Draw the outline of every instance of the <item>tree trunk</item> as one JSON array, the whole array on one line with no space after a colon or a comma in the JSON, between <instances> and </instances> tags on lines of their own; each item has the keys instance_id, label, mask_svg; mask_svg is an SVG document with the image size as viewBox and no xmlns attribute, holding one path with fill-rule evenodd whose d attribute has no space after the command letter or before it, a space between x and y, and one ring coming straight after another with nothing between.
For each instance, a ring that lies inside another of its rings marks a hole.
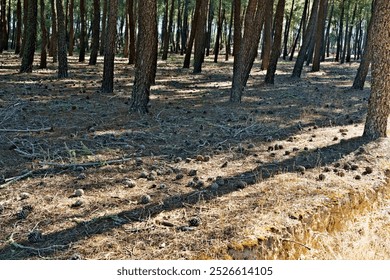
<instances>
[{"instance_id":1,"label":"tree trunk","mask_svg":"<svg viewBox=\"0 0 390 280\"><path fill-rule=\"evenodd\" d=\"M56 5L55 0L51 0L51 14L52 18L51 23L52 31L50 47L49 56L50 54L53 58L53 63L57 62L58 57L58 39L57 24ZM62 7L62 2L61 5Z\"/></svg>"},{"instance_id":2,"label":"tree trunk","mask_svg":"<svg viewBox=\"0 0 390 280\"><path fill-rule=\"evenodd\" d=\"M285 0L279 0L276 8L275 17L275 31L274 40L271 53L270 61L269 65L267 69L267 73L265 79L265 83L268 84L274 84L274 79L277 66L277 63L281 53L282 33L283 25L283 21L285 5Z\"/></svg>"},{"instance_id":3,"label":"tree trunk","mask_svg":"<svg viewBox=\"0 0 390 280\"><path fill-rule=\"evenodd\" d=\"M318 12L319 0L314 0L310 17L307 28L306 33L304 36L303 42L300 50L293 70L292 77L297 78L299 78L301 75L305 59L305 57L312 39L314 32L316 29Z\"/></svg>"},{"instance_id":4,"label":"tree trunk","mask_svg":"<svg viewBox=\"0 0 390 280\"><path fill-rule=\"evenodd\" d=\"M103 0L102 5L103 3L103 9L101 29L101 34L100 51L100 55L104 55L105 43L106 32L107 18L107 10L108 0Z\"/></svg>"},{"instance_id":5,"label":"tree trunk","mask_svg":"<svg viewBox=\"0 0 390 280\"><path fill-rule=\"evenodd\" d=\"M175 49L175 53L177 54L181 48L180 45L180 41L182 30L182 20L181 11L182 7L181 2L182 4L181 0L177 0L178 9L177 18L177 23L176 36Z\"/></svg>"},{"instance_id":6,"label":"tree trunk","mask_svg":"<svg viewBox=\"0 0 390 280\"><path fill-rule=\"evenodd\" d=\"M241 15L241 0L234 0L234 35L233 50L233 54L235 57L234 61L234 65L238 62L238 58L236 61L236 56L238 55L240 48L241 41L242 37ZM236 66L233 67L236 68Z\"/></svg>"},{"instance_id":7,"label":"tree trunk","mask_svg":"<svg viewBox=\"0 0 390 280\"><path fill-rule=\"evenodd\" d=\"M69 56L73 56L74 44L74 0L70 0L69 9L69 48L68 53L69 51Z\"/></svg>"},{"instance_id":8,"label":"tree trunk","mask_svg":"<svg viewBox=\"0 0 390 280\"><path fill-rule=\"evenodd\" d=\"M343 29L344 15L345 9L344 4L345 0L342 0L340 3L340 10L341 10L339 22L339 31L337 41L337 45L335 61L340 61L340 59L342 48Z\"/></svg>"},{"instance_id":9,"label":"tree trunk","mask_svg":"<svg viewBox=\"0 0 390 280\"><path fill-rule=\"evenodd\" d=\"M200 73L202 70L202 64L204 60L205 53L206 33L207 14L208 6L208 0L199 0L200 2L200 10L197 22L196 29L195 37L194 58L194 66L193 73Z\"/></svg>"},{"instance_id":10,"label":"tree trunk","mask_svg":"<svg viewBox=\"0 0 390 280\"><path fill-rule=\"evenodd\" d=\"M245 17L244 35L241 40L240 45L240 49L237 56L235 56L235 63L233 71L233 78L230 98L230 102L236 103L240 103L252 66L256 56L260 38L261 31L264 21L264 8L265 0L249 0Z\"/></svg>"},{"instance_id":11,"label":"tree trunk","mask_svg":"<svg viewBox=\"0 0 390 280\"><path fill-rule=\"evenodd\" d=\"M0 32L1 30L0 39L0 52L3 50L7 50L8 46L8 33L7 26L6 7L6 0L1 0L1 11L0 16L1 14L0 21Z\"/></svg>"},{"instance_id":12,"label":"tree trunk","mask_svg":"<svg viewBox=\"0 0 390 280\"><path fill-rule=\"evenodd\" d=\"M188 24L188 4L189 0L184 0L183 17L183 26L181 36L181 50L180 54L183 55L186 51L187 42ZM190 66L186 67L189 68L189 67Z\"/></svg>"},{"instance_id":13,"label":"tree trunk","mask_svg":"<svg viewBox=\"0 0 390 280\"><path fill-rule=\"evenodd\" d=\"M68 69L67 52L66 35L65 22L65 18L63 4L62 0L56 0L57 13L58 29L57 43L58 45L58 78L64 78L68 77Z\"/></svg>"},{"instance_id":14,"label":"tree trunk","mask_svg":"<svg viewBox=\"0 0 390 280\"><path fill-rule=\"evenodd\" d=\"M291 61L292 61L294 56L295 52L300 36L301 35L304 24L304 20L305 20L308 9L308 6L309 0L305 0L305 2L303 12L301 19L299 28L295 39L292 48L291 53L289 59Z\"/></svg>"},{"instance_id":15,"label":"tree trunk","mask_svg":"<svg viewBox=\"0 0 390 280\"><path fill-rule=\"evenodd\" d=\"M326 50L326 57L329 57L330 55L330 29L333 15L334 7L334 0L332 0L332 2L329 15L328 22L327 26L326 31L325 37L324 44L322 52L321 61L325 61L325 48ZM326 49L325 47L326 44Z\"/></svg>"},{"instance_id":16,"label":"tree trunk","mask_svg":"<svg viewBox=\"0 0 390 280\"><path fill-rule=\"evenodd\" d=\"M155 78L156 61L157 53L157 0L149 0L148 2L144 1L140 1L138 5L139 27L137 46L136 64L135 71L135 77L132 94L130 110L144 114L148 112L148 107L151 83Z\"/></svg>"},{"instance_id":17,"label":"tree trunk","mask_svg":"<svg viewBox=\"0 0 390 280\"><path fill-rule=\"evenodd\" d=\"M283 57L284 61L288 55L288 42L290 30L293 14L293 10L295 2L295 0L293 0L292 3L290 12L288 18L286 18L285 28L284 35L284 44Z\"/></svg>"},{"instance_id":18,"label":"tree trunk","mask_svg":"<svg viewBox=\"0 0 390 280\"><path fill-rule=\"evenodd\" d=\"M200 11L200 4L202 0L197 0L196 3L194 14L191 27L190 35L186 49L185 57L184 59L183 68L189 68L190 66L190 62L192 51L193 46L195 38L197 24Z\"/></svg>"},{"instance_id":19,"label":"tree trunk","mask_svg":"<svg viewBox=\"0 0 390 280\"><path fill-rule=\"evenodd\" d=\"M274 0L266 0L265 12L264 31L264 42L261 56L262 58L261 70L263 70L267 69L269 65L270 55L272 44L272 32L273 26L272 28L273 14L273 8Z\"/></svg>"},{"instance_id":20,"label":"tree trunk","mask_svg":"<svg viewBox=\"0 0 390 280\"><path fill-rule=\"evenodd\" d=\"M102 92L107 93L112 93L114 85L114 69L115 47L115 42L117 30L116 25L117 21L118 7L118 0L110 0L108 10L108 20L106 28L106 34L104 34L105 38L104 61L103 75L102 88Z\"/></svg>"},{"instance_id":21,"label":"tree trunk","mask_svg":"<svg viewBox=\"0 0 390 280\"><path fill-rule=\"evenodd\" d=\"M389 79L390 63L390 38L389 34L390 26L390 2L387 0L376 0L375 9L373 17L373 28L369 31L375 31L371 34L372 44L372 48L376 52L372 52L372 81L371 94L368 105L368 111L363 135L372 139L375 139L381 137L387 137L387 128L388 118L390 114L390 83Z\"/></svg>"},{"instance_id":22,"label":"tree trunk","mask_svg":"<svg viewBox=\"0 0 390 280\"><path fill-rule=\"evenodd\" d=\"M346 24L345 28L344 39L344 44L342 44L342 48L341 59L340 64L343 64L345 61L347 49L348 40L349 22L349 16L350 16L349 12L350 4L350 0L346 0L347 2L347 7L346 12L347 12L346 16L346 20L345 24Z\"/></svg>"},{"instance_id":23,"label":"tree trunk","mask_svg":"<svg viewBox=\"0 0 390 280\"><path fill-rule=\"evenodd\" d=\"M40 64L39 68L46 68L47 66L47 31L46 26L45 7L45 2L44 0L40 0L40 16L41 36L41 47Z\"/></svg>"},{"instance_id":24,"label":"tree trunk","mask_svg":"<svg viewBox=\"0 0 390 280\"><path fill-rule=\"evenodd\" d=\"M15 54L19 54L21 50L21 43L22 25L22 13L21 0L17 0L17 8L16 12L17 22L16 39L15 48Z\"/></svg>"},{"instance_id":25,"label":"tree trunk","mask_svg":"<svg viewBox=\"0 0 390 280\"><path fill-rule=\"evenodd\" d=\"M221 38L223 21L224 13L224 11L222 15L222 0L219 1L218 14L218 20L217 33L214 48L214 62L216 63L218 62L218 58L220 46L220 42Z\"/></svg>"},{"instance_id":26,"label":"tree trunk","mask_svg":"<svg viewBox=\"0 0 390 280\"><path fill-rule=\"evenodd\" d=\"M312 72L316 72L320 70L320 65L322 50L322 48L324 44L324 32L326 17L326 13L328 2L328 0L321 0L319 6L318 16L318 20L315 37L315 46L313 63L312 68Z\"/></svg>"},{"instance_id":27,"label":"tree trunk","mask_svg":"<svg viewBox=\"0 0 390 280\"><path fill-rule=\"evenodd\" d=\"M80 40L80 45L79 62L83 62L85 61L86 37L86 27L85 8L85 0L80 0L80 19L81 23Z\"/></svg>"},{"instance_id":28,"label":"tree trunk","mask_svg":"<svg viewBox=\"0 0 390 280\"><path fill-rule=\"evenodd\" d=\"M210 52L211 42L211 38L212 28L214 16L214 5L213 0L207 0L209 3L208 13L207 22L207 30L205 34L206 37L205 38L206 56L209 56Z\"/></svg>"},{"instance_id":29,"label":"tree trunk","mask_svg":"<svg viewBox=\"0 0 390 280\"><path fill-rule=\"evenodd\" d=\"M128 10L129 16L129 59L128 64L134 64L135 62L136 51L135 46L136 42L135 21L134 4L133 0L129 0Z\"/></svg>"},{"instance_id":30,"label":"tree trunk","mask_svg":"<svg viewBox=\"0 0 390 280\"><path fill-rule=\"evenodd\" d=\"M367 37L362 58L353 83L352 89L356 89L363 90L367 74L368 73L371 60L373 44L372 43L372 39L373 41L372 35L377 31L373 30L374 26L373 21L374 14L372 9L372 16L370 22L368 26L368 30Z\"/></svg>"},{"instance_id":31,"label":"tree trunk","mask_svg":"<svg viewBox=\"0 0 390 280\"><path fill-rule=\"evenodd\" d=\"M100 0L94 0L93 3L93 13L92 34L92 44L89 65L96 65L99 48L99 39L100 15Z\"/></svg>"},{"instance_id":32,"label":"tree trunk","mask_svg":"<svg viewBox=\"0 0 390 280\"><path fill-rule=\"evenodd\" d=\"M162 60L166 60L168 56L169 47L169 43L172 32L173 20L174 10L175 4L174 6L175 0L171 0L171 5L169 14L169 18L168 22L167 31L165 35L163 45L163 49ZM168 2L167 0L167 4L168 6Z\"/></svg>"},{"instance_id":33,"label":"tree trunk","mask_svg":"<svg viewBox=\"0 0 390 280\"><path fill-rule=\"evenodd\" d=\"M348 62L348 64L351 60L351 40L352 36L353 26L355 23L355 19L357 8L357 3L355 3L355 6L353 12L352 18L350 24L347 41L346 44L347 44L346 49L346 62Z\"/></svg>"},{"instance_id":34,"label":"tree trunk","mask_svg":"<svg viewBox=\"0 0 390 280\"><path fill-rule=\"evenodd\" d=\"M228 29L228 33L226 45L225 60L226 61L230 60L229 59L229 55L231 55L231 48L232 30L234 14L234 5L232 5L231 8L230 20Z\"/></svg>"},{"instance_id":35,"label":"tree trunk","mask_svg":"<svg viewBox=\"0 0 390 280\"><path fill-rule=\"evenodd\" d=\"M23 54L21 67L19 72L32 72L33 63L36 44L37 30L37 0L28 0L28 10L27 21L28 25L25 27L27 28Z\"/></svg>"}]
</instances>

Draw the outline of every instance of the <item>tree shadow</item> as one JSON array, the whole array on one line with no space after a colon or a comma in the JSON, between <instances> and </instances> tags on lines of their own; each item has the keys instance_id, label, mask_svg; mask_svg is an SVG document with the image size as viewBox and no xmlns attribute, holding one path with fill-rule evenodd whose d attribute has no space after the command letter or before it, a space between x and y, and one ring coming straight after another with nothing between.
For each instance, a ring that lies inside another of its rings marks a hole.
<instances>
[{"instance_id":1,"label":"tree shadow","mask_svg":"<svg viewBox=\"0 0 390 280\"><path fill-rule=\"evenodd\" d=\"M271 178L280 173L295 172L297 166L302 165L307 169L311 169L329 164L339 160L345 155L354 152L361 146L372 140L364 137L358 137L342 141L336 144L314 150L304 151L297 153L295 157L287 159L276 164L272 163L261 164L255 168L232 177L221 178L225 181L216 191L209 188L199 190L195 190L185 194L175 195L168 198L159 203L154 203L144 206L140 206L135 209L119 212L115 215L111 215L98 218L77 224L76 226L46 235L43 242L38 245L34 245L27 241L16 244L8 244L0 249L0 259L13 259L17 260L28 259L32 256L36 255L48 257L59 251L68 249L73 243L91 236L104 233L124 225L144 221L162 212L171 211L183 207L184 204L189 205L194 205L201 201L210 201L218 197L223 196L261 181Z\"/></svg>"}]
</instances>

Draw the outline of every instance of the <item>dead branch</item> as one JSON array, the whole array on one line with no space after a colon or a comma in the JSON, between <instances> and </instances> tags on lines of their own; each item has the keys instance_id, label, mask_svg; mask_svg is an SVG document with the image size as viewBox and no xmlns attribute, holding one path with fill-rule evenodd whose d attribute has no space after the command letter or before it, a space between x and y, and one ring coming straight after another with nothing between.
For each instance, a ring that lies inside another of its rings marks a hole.
<instances>
[{"instance_id":1,"label":"dead branch","mask_svg":"<svg viewBox=\"0 0 390 280\"><path fill-rule=\"evenodd\" d=\"M6 179L5 178L5 183L0 185L0 189L5 187L13 183L29 176L33 173L33 171L29 171L21 175L13 177Z\"/></svg>"},{"instance_id":2,"label":"dead branch","mask_svg":"<svg viewBox=\"0 0 390 280\"><path fill-rule=\"evenodd\" d=\"M39 162L40 166L41 165L51 166L55 168L65 169L81 167L96 167L113 164L118 163L123 163L132 160L132 158L122 158L124 159L120 159L103 161L89 162L83 163L63 164L51 162Z\"/></svg>"},{"instance_id":3,"label":"dead branch","mask_svg":"<svg viewBox=\"0 0 390 280\"><path fill-rule=\"evenodd\" d=\"M24 129L0 129L0 132L18 132L22 133L37 132L50 131L54 129L51 127L43 127L45 128L35 129L28 129L30 128Z\"/></svg>"}]
</instances>

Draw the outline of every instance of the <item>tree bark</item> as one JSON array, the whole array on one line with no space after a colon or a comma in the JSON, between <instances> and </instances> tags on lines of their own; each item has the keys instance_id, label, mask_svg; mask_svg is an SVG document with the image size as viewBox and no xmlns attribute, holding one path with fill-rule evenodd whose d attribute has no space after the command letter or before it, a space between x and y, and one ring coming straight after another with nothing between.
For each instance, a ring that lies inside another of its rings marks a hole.
<instances>
[{"instance_id":1,"label":"tree bark","mask_svg":"<svg viewBox=\"0 0 390 280\"><path fill-rule=\"evenodd\" d=\"M233 51L233 55L235 56L234 63L238 62L238 58L236 61L236 55L237 57L240 49L240 44L242 37L241 17L241 0L234 0L233 5L234 3L234 32ZM233 67L236 68L236 66Z\"/></svg>"},{"instance_id":2,"label":"tree bark","mask_svg":"<svg viewBox=\"0 0 390 280\"><path fill-rule=\"evenodd\" d=\"M47 66L47 31L46 26L45 7L45 2L44 0L40 0L40 16L41 36L41 47L40 64L39 68L46 68Z\"/></svg>"},{"instance_id":3,"label":"tree bark","mask_svg":"<svg viewBox=\"0 0 390 280\"><path fill-rule=\"evenodd\" d=\"M183 17L183 26L181 34L181 50L180 54L183 55L186 51L187 42L188 24L188 4L189 0L184 0ZM186 67L189 68L189 67L190 66Z\"/></svg>"},{"instance_id":4,"label":"tree bark","mask_svg":"<svg viewBox=\"0 0 390 280\"><path fill-rule=\"evenodd\" d=\"M342 48L343 29L344 16L345 8L345 0L342 0L340 3L340 10L341 10L339 22L339 31L337 41L337 45L335 61L340 61L340 59Z\"/></svg>"},{"instance_id":5,"label":"tree bark","mask_svg":"<svg viewBox=\"0 0 390 280\"><path fill-rule=\"evenodd\" d=\"M175 4L175 0L171 0L171 5L170 7L169 18L166 33L164 39L163 45L163 49L162 60L166 60L168 57L169 46L169 42L171 37L172 32L173 20L174 10ZM167 0L167 4L168 6L168 2Z\"/></svg>"},{"instance_id":6,"label":"tree bark","mask_svg":"<svg viewBox=\"0 0 390 280\"><path fill-rule=\"evenodd\" d=\"M144 1L140 1L138 5L139 27L137 46L137 50L135 70L135 77L131 99L131 105L130 110L144 114L148 112L148 107L151 85L155 78L156 61L157 53L157 0L149 0L148 2Z\"/></svg>"},{"instance_id":7,"label":"tree bark","mask_svg":"<svg viewBox=\"0 0 390 280\"><path fill-rule=\"evenodd\" d=\"M224 15L222 13L222 0L219 1L218 14L218 18L217 33L214 48L214 62L216 63L218 62L218 58L220 46L220 43L222 32L223 19Z\"/></svg>"},{"instance_id":8,"label":"tree bark","mask_svg":"<svg viewBox=\"0 0 390 280\"><path fill-rule=\"evenodd\" d=\"M390 26L390 2L387 0L376 0L375 9L373 19L373 28L369 31L375 31L371 33L372 47L376 52L372 52L372 81L371 94L368 105L368 111L363 135L372 139L376 139L380 137L387 137L387 125L390 112L390 82L389 78L390 64L390 38L389 34Z\"/></svg>"},{"instance_id":9,"label":"tree bark","mask_svg":"<svg viewBox=\"0 0 390 280\"><path fill-rule=\"evenodd\" d=\"M332 0L332 2L329 15L328 22L326 30L325 38L324 43L322 54L321 61L325 61L325 48L326 50L326 57L329 57L330 55L330 29L333 16L334 6L334 0ZM326 44L326 49L325 47Z\"/></svg>"},{"instance_id":10,"label":"tree bark","mask_svg":"<svg viewBox=\"0 0 390 280\"><path fill-rule=\"evenodd\" d=\"M56 0L57 15L58 27L57 45L58 49L58 78L64 78L68 77L68 69L67 52L66 35L65 22L65 18L63 4L62 0Z\"/></svg>"},{"instance_id":11,"label":"tree bark","mask_svg":"<svg viewBox=\"0 0 390 280\"><path fill-rule=\"evenodd\" d=\"M57 24L56 5L55 0L51 0L51 14L52 18L51 23L52 32L51 39L49 55L50 55L53 57L53 61L54 63L57 62L58 57L58 39ZM62 2L61 5L62 7Z\"/></svg>"},{"instance_id":12,"label":"tree bark","mask_svg":"<svg viewBox=\"0 0 390 280\"><path fill-rule=\"evenodd\" d=\"M86 37L86 27L85 8L85 0L80 0L80 19L81 23L80 38L80 45L79 62L83 62L85 61Z\"/></svg>"},{"instance_id":13,"label":"tree bark","mask_svg":"<svg viewBox=\"0 0 390 280\"><path fill-rule=\"evenodd\" d=\"M262 57L261 70L263 70L267 69L269 65L270 55L272 44L272 32L273 26L272 28L273 14L273 8L274 0L266 0L265 12L264 31L264 42L261 57Z\"/></svg>"},{"instance_id":14,"label":"tree bark","mask_svg":"<svg viewBox=\"0 0 390 280\"><path fill-rule=\"evenodd\" d=\"M99 35L100 15L100 0L94 0L93 3L93 13L92 34L92 44L89 65L96 65L99 48Z\"/></svg>"},{"instance_id":15,"label":"tree bark","mask_svg":"<svg viewBox=\"0 0 390 280\"><path fill-rule=\"evenodd\" d=\"M19 72L32 72L33 63L36 44L37 30L37 0L28 0L28 10L27 21L28 25L25 27L27 28L25 41L21 67Z\"/></svg>"},{"instance_id":16,"label":"tree bark","mask_svg":"<svg viewBox=\"0 0 390 280\"><path fill-rule=\"evenodd\" d=\"M191 27L190 36L186 47L186 51L184 59L183 68L189 68L190 66L190 62L191 58L192 50L194 43L196 31L196 28L200 11L200 4L202 0L197 0L196 3L194 14Z\"/></svg>"},{"instance_id":17,"label":"tree bark","mask_svg":"<svg viewBox=\"0 0 390 280\"><path fill-rule=\"evenodd\" d=\"M69 7L69 51L68 49L69 56L73 56L74 44L74 0L70 0Z\"/></svg>"},{"instance_id":18,"label":"tree bark","mask_svg":"<svg viewBox=\"0 0 390 280\"><path fill-rule=\"evenodd\" d=\"M352 88L353 89L363 90L367 74L368 74L369 69L371 61L372 51L372 40L374 40L371 35L375 33L375 30L373 30L374 26L373 21L374 13L373 15L374 10L373 8L372 12L372 16L368 27L368 32L366 42L364 49L364 51L360 64L355 77Z\"/></svg>"},{"instance_id":19,"label":"tree bark","mask_svg":"<svg viewBox=\"0 0 390 280\"><path fill-rule=\"evenodd\" d=\"M17 22L16 37L15 50L15 54L19 54L21 50L21 43L22 25L22 13L21 0L17 0L17 7L16 12Z\"/></svg>"},{"instance_id":20,"label":"tree bark","mask_svg":"<svg viewBox=\"0 0 390 280\"><path fill-rule=\"evenodd\" d=\"M321 0L319 6L318 16L318 20L315 37L315 42L314 57L313 61L312 70L314 72L316 72L320 70L320 65L322 50L322 48L324 44L324 32L326 17L326 13L328 2L328 0Z\"/></svg>"},{"instance_id":21,"label":"tree bark","mask_svg":"<svg viewBox=\"0 0 390 280\"><path fill-rule=\"evenodd\" d=\"M276 8L275 17L275 31L274 40L271 53L270 60L267 70L267 73L265 79L265 83L268 84L274 84L274 79L277 66L277 63L281 53L282 33L283 25L283 21L285 5L285 0L279 0Z\"/></svg>"},{"instance_id":22,"label":"tree bark","mask_svg":"<svg viewBox=\"0 0 390 280\"><path fill-rule=\"evenodd\" d=\"M107 18L107 10L108 0L103 0L102 5L103 3L103 9L101 29L101 34L100 51L100 55L104 55L105 43L106 32Z\"/></svg>"},{"instance_id":23,"label":"tree bark","mask_svg":"<svg viewBox=\"0 0 390 280\"><path fill-rule=\"evenodd\" d=\"M200 10L196 26L194 54L194 64L193 73L200 73L202 70L202 64L204 60L205 53L206 33L207 14L208 6L208 0L199 0L200 2Z\"/></svg>"},{"instance_id":24,"label":"tree bark","mask_svg":"<svg viewBox=\"0 0 390 280\"><path fill-rule=\"evenodd\" d=\"M134 2L133 0L129 0L128 10L129 16L129 59L128 64L134 64L135 62L136 51L135 46L136 42L135 21L134 6Z\"/></svg>"},{"instance_id":25,"label":"tree bark","mask_svg":"<svg viewBox=\"0 0 390 280\"><path fill-rule=\"evenodd\" d=\"M249 0L245 16L244 35L240 43L240 49L237 56L235 56L235 63L233 71L233 78L230 98L230 102L236 103L240 103L252 66L256 56L260 38L261 31L264 21L264 8L265 0Z\"/></svg>"},{"instance_id":26,"label":"tree bark","mask_svg":"<svg viewBox=\"0 0 390 280\"><path fill-rule=\"evenodd\" d=\"M304 39L295 64L294 67L292 75L293 78L300 78L302 71L305 59L306 54L308 50L311 40L317 25L318 8L319 4L319 0L314 0L311 13L306 32L306 34L304 34Z\"/></svg>"},{"instance_id":27,"label":"tree bark","mask_svg":"<svg viewBox=\"0 0 390 280\"><path fill-rule=\"evenodd\" d=\"M348 35L346 43L346 61L348 64L351 60L351 40L352 36L353 26L355 24L355 20L357 8L357 3L355 3L355 6L353 12L352 18L350 24Z\"/></svg>"},{"instance_id":28,"label":"tree bark","mask_svg":"<svg viewBox=\"0 0 390 280\"><path fill-rule=\"evenodd\" d=\"M117 21L118 7L118 0L109 0L108 15L108 20L106 28L105 40L104 57L103 77L102 88L102 92L107 93L112 93L114 85L114 69L115 47L115 42L117 30L116 25Z\"/></svg>"},{"instance_id":29,"label":"tree bark","mask_svg":"<svg viewBox=\"0 0 390 280\"><path fill-rule=\"evenodd\" d=\"M301 19L299 28L295 39L292 48L291 53L289 59L291 61L292 61L294 56L295 52L300 36L301 35L304 24L304 20L305 20L308 9L308 6L309 0L305 0L305 2L303 12Z\"/></svg>"},{"instance_id":30,"label":"tree bark","mask_svg":"<svg viewBox=\"0 0 390 280\"><path fill-rule=\"evenodd\" d=\"M290 30L292 18L293 16L293 12L294 8L295 0L293 0L292 3L289 15L287 19L286 20L284 35L284 42L283 59L285 60L288 55L288 42Z\"/></svg>"},{"instance_id":31,"label":"tree bark","mask_svg":"<svg viewBox=\"0 0 390 280\"><path fill-rule=\"evenodd\" d=\"M226 45L225 60L226 61L230 60L229 59L229 55L231 55L231 48L232 30L233 25L234 11L234 5L232 5L231 8L230 20L229 25Z\"/></svg>"}]
</instances>

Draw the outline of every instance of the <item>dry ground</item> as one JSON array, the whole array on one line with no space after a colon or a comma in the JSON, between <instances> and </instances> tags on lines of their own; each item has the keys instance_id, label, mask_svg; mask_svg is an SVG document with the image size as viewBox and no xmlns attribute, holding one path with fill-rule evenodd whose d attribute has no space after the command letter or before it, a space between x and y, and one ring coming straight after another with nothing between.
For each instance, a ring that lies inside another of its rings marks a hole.
<instances>
[{"instance_id":1,"label":"dry ground","mask_svg":"<svg viewBox=\"0 0 390 280\"><path fill-rule=\"evenodd\" d=\"M256 63L241 105L228 103L232 68L232 61L215 64L207 60L202 74L194 75L181 67L181 57L172 57L166 62L159 62L156 85L152 89L150 114L143 116L129 113L129 100L134 69L119 57L116 62L115 89L113 94L101 94L102 60L96 68L77 62L76 57L70 57L70 78L61 80L56 79L56 65L50 64L48 69L34 69L33 74L18 74L19 58L9 53L0 54L0 259L235 259L276 258L287 259L390 258L390 218L389 208L390 146L388 138L373 142L361 137L369 92L369 83L364 91L349 91L358 63L339 65L330 61L323 64L322 71L315 73L306 72L300 80L289 79L293 64L289 62L280 62L275 86L262 85L264 74Z\"/></svg>"}]
</instances>

